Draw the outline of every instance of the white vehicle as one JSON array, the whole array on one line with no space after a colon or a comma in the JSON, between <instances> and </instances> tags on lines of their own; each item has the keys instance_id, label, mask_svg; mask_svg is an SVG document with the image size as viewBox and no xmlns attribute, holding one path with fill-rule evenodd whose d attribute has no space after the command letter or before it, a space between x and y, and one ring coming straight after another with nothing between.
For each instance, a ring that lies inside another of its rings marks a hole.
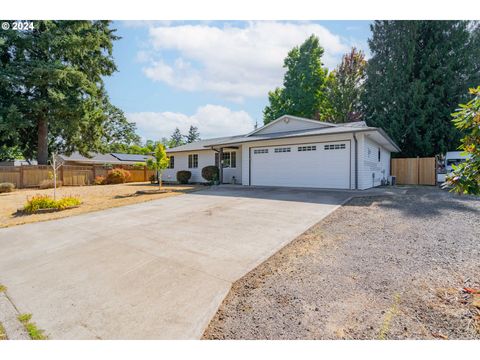
<instances>
[{"instance_id":1,"label":"white vehicle","mask_svg":"<svg viewBox=\"0 0 480 360\"><path fill-rule=\"evenodd\" d=\"M446 153L445 160L445 169L447 174L452 173L453 169L452 165L458 165L463 162L468 158L468 156L462 155L463 151L451 151Z\"/></svg>"}]
</instances>

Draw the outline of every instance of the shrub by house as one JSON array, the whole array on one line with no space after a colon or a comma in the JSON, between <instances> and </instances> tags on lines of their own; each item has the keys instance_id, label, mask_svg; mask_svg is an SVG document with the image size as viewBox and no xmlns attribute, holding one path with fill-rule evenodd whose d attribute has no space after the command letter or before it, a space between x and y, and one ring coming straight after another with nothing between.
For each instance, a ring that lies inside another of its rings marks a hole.
<instances>
[{"instance_id":1,"label":"shrub by house","mask_svg":"<svg viewBox=\"0 0 480 360\"><path fill-rule=\"evenodd\" d=\"M186 170L181 170L183 171L178 171L176 175L177 179L177 181L181 184L187 184L191 177L191 172Z\"/></svg>"}]
</instances>

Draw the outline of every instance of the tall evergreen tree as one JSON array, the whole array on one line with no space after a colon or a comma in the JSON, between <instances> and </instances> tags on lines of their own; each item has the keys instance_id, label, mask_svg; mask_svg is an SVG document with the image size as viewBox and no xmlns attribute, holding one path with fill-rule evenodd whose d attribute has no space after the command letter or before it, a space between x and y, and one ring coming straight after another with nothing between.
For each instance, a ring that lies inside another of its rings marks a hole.
<instances>
[{"instance_id":1,"label":"tall evergreen tree","mask_svg":"<svg viewBox=\"0 0 480 360\"><path fill-rule=\"evenodd\" d=\"M171 137L169 143L169 148L171 148L183 145L185 144L184 138L180 131L178 127L176 127Z\"/></svg>"},{"instance_id":2,"label":"tall evergreen tree","mask_svg":"<svg viewBox=\"0 0 480 360\"><path fill-rule=\"evenodd\" d=\"M324 68L321 59L324 53L324 49L320 46L319 39L312 34L304 43L292 49L285 58L283 67L287 69L284 77L283 88L277 88L269 93L269 104L264 110L264 125L283 115L287 114L310 118L321 119L329 116L325 89L328 70Z\"/></svg>"},{"instance_id":3,"label":"tall evergreen tree","mask_svg":"<svg viewBox=\"0 0 480 360\"><path fill-rule=\"evenodd\" d=\"M368 63L367 70L366 92L364 99L368 125L382 127L400 145L402 156L430 156L458 148L461 133L451 124L450 115L455 109L458 103L464 102L468 88L480 84L480 64L479 27L477 22L461 21L377 21L371 26L372 38L368 40L372 56Z\"/></svg>"},{"instance_id":4,"label":"tall evergreen tree","mask_svg":"<svg viewBox=\"0 0 480 360\"><path fill-rule=\"evenodd\" d=\"M112 54L113 41L118 39L108 21L34 21L34 30L26 31L0 30L0 86L2 93L0 97L0 142L16 146L20 149L26 158L37 157L39 164L46 164L49 157L49 149L68 153L76 150L85 155L90 151L105 151L109 140L116 141L127 137L126 141L131 141L134 134L134 126L128 123L122 112L110 104L104 88L103 77L111 75L116 69Z\"/></svg>"},{"instance_id":5,"label":"tall evergreen tree","mask_svg":"<svg viewBox=\"0 0 480 360\"><path fill-rule=\"evenodd\" d=\"M189 129L188 135L186 135L186 142L189 143L191 143L200 140L200 135L198 129L198 127L191 125Z\"/></svg>"},{"instance_id":6,"label":"tall evergreen tree","mask_svg":"<svg viewBox=\"0 0 480 360\"><path fill-rule=\"evenodd\" d=\"M329 74L327 83L328 93L328 98L332 111L331 121L338 123L357 121L362 120L363 114L361 99L363 94L366 75L366 62L364 53L353 47L350 52L344 55L341 62L337 68Z\"/></svg>"}]
</instances>

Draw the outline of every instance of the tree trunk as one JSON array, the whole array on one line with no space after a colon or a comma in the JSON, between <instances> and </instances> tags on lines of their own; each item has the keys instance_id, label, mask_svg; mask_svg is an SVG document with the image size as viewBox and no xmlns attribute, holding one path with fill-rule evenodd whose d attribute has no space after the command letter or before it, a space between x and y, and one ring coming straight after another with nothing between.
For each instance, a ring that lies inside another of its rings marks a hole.
<instances>
[{"instance_id":1,"label":"tree trunk","mask_svg":"<svg viewBox=\"0 0 480 360\"><path fill-rule=\"evenodd\" d=\"M39 165L47 165L48 159L48 122L46 118L41 118L38 122L38 135L37 156L37 160Z\"/></svg>"}]
</instances>

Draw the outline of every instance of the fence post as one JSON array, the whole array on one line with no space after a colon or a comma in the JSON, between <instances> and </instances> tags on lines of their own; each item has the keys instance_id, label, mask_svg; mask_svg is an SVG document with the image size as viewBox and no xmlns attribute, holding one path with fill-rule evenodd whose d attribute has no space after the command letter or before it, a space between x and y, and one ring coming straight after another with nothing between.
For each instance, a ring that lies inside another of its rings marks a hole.
<instances>
[{"instance_id":1,"label":"fence post","mask_svg":"<svg viewBox=\"0 0 480 360\"><path fill-rule=\"evenodd\" d=\"M421 184L420 183L420 162L419 157L418 155L416 159L417 165L417 185Z\"/></svg>"},{"instance_id":2,"label":"fence post","mask_svg":"<svg viewBox=\"0 0 480 360\"><path fill-rule=\"evenodd\" d=\"M145 164L144 169L144 181L147 181L147 167Z\"/></svg>"},{"instance_id":3,"label":"fence post","mask_svg":"<svg viewBox=\"0 0 480 360\"><path fill-rule=\"evenodd\" d=\"M24 177L23 170L23 166L24 165L20 166L20 170L19 183L19 187L22 188L23 188L23 183Z\"/></svg>"}]
</instances>

